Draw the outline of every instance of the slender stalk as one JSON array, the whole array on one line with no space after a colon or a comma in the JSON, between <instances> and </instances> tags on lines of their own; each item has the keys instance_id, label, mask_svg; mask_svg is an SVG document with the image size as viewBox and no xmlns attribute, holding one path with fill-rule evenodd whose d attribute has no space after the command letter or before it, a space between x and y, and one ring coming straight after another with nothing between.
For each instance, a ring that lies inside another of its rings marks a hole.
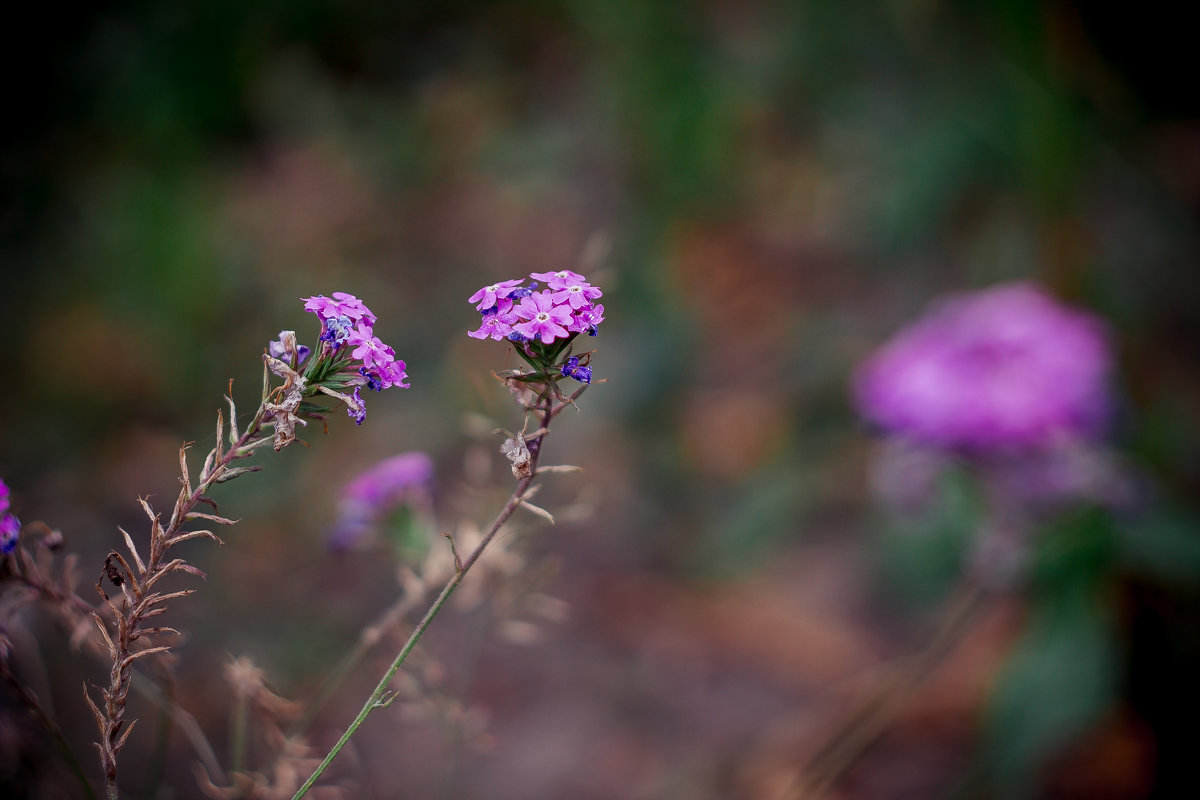
<instances>
[{"instance_id":1,"label":"slender stalk","mask_svg":"<svg viewBox=\"0 0 1200 800\"><path fill-rule=\"evenodd\" d=\"M518 508L536 480L538 462L549 424L553 417L578 396L582 389L565 402L555 407L551 381L538 397L533 410L539 417L540 429L527 442L530 455L531 474L527 477L519 479L515 490L487 530L479 543L466 559L462 561L411 634L356 716L321 763L295 793L292 800L299 800L308 792L354 735L372 711L389 706L392 698L387 697L388 686L422 636L471 568L475 564L502 526Z\"/></svg>"},{"instance_id":2,"label":"slender stalk","mask_svg":"<svg viewBox=\"0 0 1200 800\"><path fill-rule=\"evenodd\" d=\"M985 593L978 585L968 584L961 589L953 599L940 625L925 648L902 663L890 677L879 685L836 729L795 777L783 795L783 800L818 800L826 795L877 739L883 735L908 698L935 665L958 644L984 606Z\"/></svg>"}]
</instances>

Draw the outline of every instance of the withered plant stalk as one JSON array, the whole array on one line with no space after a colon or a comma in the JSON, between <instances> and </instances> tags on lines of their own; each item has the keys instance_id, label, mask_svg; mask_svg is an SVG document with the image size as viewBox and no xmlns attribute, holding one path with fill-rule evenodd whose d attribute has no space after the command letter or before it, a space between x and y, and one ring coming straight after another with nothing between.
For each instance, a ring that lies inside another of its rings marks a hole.
<instances>
[{"instance_id":1,"label":"withered plant stalk","mask_svg":"<svg viewBox=\"0 0 1200 800\"><path fill-rule=\"evenodd\" d=\"M262 468L258 466L234 467L233 462L251 456L258 448L272 441L269 433L256 438L271 415L268 398L280 390L267 393L267 375L265 371L263 400L245 432L238 433L232 390L227 398L230 407L229 450L224 450L225 424L223 414L218 410L215 444L204 461L197 483L193 488L187 462L188 442L179 451L181 489L166 526L144 497L138 499L151 523L149 556L144 562L127 531L120 529L133 564L116 551L109 553L96 588L115 616L115 634L111 634L101 616L92 614L112 661L108 688L99 688L100 702L94 701L86 685L83 692L99 726L99 748L108 799L117 800L118 757L134 726L134 719L126 727L125 712L134 663L139 659L169 651L169 645L144 645L142 639L163 634L180 635L176 628L146 623L166 611L165 602L191 594L193 589L165 592L155 590L160 581L172 573L183 572L204 577L204 573L181 557L169 558L172 547L191 539L206 538L223 543L210 529L181 530L186 524L199 521L230 526L237 521L218 515L216 504L207 494L212 486ZM122 591L119 607L102 587L105 577ZM202 502L212 508L213 513L194 510Z\"/></svg>"},{"instance_id":2,"label":"withered plant stalk","mask_svg":"<svg viewBox=\"0 0 1200 800\"><path fill-rule=\"evenodd\" d=\"M356 716L327 755L293 796L292 800L299 800L309 791L349 741L372 711L389 706L396 697L388 692L388 686L431 623L504 524L517 509L523 506L537 514L552 519L548 513L527 501L539 473L538 463L551 420L573 403L588 386L582 386L569 397L561 398L553 384L547 384L537 396L535 403L525 410L534 415L540 427L526 438L519 434L506 443L505 453L511 443L527 448L528 461L519 463L511 454L514 475L522 474L511 496L483 535L479 543L464 561L454 550L455 570L396 656ZM450 547L454 547L453 539L448 536ZM556 468L542 468L543 473ZM556 397L563 401L556 404Z\"/></svg>"}]
</instances>

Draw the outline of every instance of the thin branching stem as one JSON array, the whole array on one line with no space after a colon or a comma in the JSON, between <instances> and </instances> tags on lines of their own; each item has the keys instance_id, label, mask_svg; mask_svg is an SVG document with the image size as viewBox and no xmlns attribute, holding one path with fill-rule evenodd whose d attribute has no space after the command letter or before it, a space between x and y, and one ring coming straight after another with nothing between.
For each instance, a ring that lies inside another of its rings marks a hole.
<instances>
[{"instance_id":1,"label":"thin branching stem","mask_svg":"<svg viewBox=\"0 0 1200 800\"><path fill-rule=\"evenodd\" d=\"M538 396L533 412L540 418L539 434L532 437L527 443L530 454L531 475L519 479L515 490L487 530L479 543L447 582L413 631L356 716L320 764L293 796L292 800L299 800L309 791L346 745L372 711L390 704L388 686L422 636L471 568L476 563L502 526L520 506L536 480L536 468L551 419L561 408L555 406L551 383Z\"/></svg>"}]
</instances>

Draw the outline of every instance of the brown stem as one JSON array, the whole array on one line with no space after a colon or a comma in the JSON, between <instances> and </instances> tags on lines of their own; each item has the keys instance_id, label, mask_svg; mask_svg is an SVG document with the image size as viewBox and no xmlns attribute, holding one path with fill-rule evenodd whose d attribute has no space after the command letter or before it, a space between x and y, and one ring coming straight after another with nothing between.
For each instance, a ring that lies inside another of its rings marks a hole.
<instances>
[{"instance_id":1,"label":"brown stem","mask_svg":"<svg viewBox=\"0 0 1200 800\"><path fill-rule=\"evenodd\" d=\"M166 560L166 555L179 531L199 502L206 499L206 493L225 473L232 461L247 456L245 449L262 427L264 410L261 405L252 422L227 451L221 454L222 434L219 424L217 444L200 476L200 482L191 492L184 450L180 454L182 488L167 526L163 527L146 502L141 502L151 520L150 554L144 566L134 551L137 572L118 554L109 555L124 567L124 572L106 562L106 571L110 579L119 585L125 601L119 610L97 582L97 589L116 615L117 636L109 636L99 616L95 618L106 638L112 660L108 689L101 689L103 712L87 697L96 715L101 736L98 743L108 798L117 799L118 756L133 726L125 728L125 709L131 682L133 665L139 657L154 652L163 652L168 648L144 647L134 650L134 641L153 632L142 629L141 624L159 604L182 593L161 594L150 590L160 579L177 570L200 573L181 559ZM233 522L214 515L210 518L222 525Z\"/></svg>"}]
</instances>

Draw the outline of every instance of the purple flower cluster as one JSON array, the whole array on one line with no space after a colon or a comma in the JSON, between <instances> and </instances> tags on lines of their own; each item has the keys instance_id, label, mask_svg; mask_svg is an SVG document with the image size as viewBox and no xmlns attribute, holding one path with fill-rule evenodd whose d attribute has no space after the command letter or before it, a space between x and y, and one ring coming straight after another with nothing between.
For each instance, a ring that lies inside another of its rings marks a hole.
<instances>
[{"instance_id":1,"label":"purple flower cluster","mask_svg":"<svg viewBox=\"0 0 1200 800\"><path fill-rule=\"evenodd\" d=\"M363 384L375 392L395 386L408 389L405 361L396 359L394 349L380 340L372 331L377 317L359 298L344 292L334 292L331 297L321 295L305 298L305 310L317 315L322 324L318 362L336 364L338 374L346 369L355 374L346 385L347 392L353 386L353 394L347 400L347 413L358 425L364 421L366 412L360 391ZM270 344L271 355L287 353L286 332L282 332L279 341ZM326 377L315 363L305 371L306 378L319 380ZM296 346L296 368L309 356L309 347Z\"/></svg>"},{"instance_id":2,"label":"purple flower cluster","mask_svg":"<svg viewBox=\"0 0 1200 800\"><path fill-rule=\"evenodd\" d=\"M1089 438L1102 432L1110 412L1108 385L1111 357L1103 323L1090 315L1064 307L1034 285L1016 282L949 298L883 346L857 371L854 397L862 416L885 430L924 445L942 449L977 452L1048 447L1065 438Z\"/></svg>"},{"instance_id":3,"label":"purple flower cluster","mask_svg":"<svg viewBox=\"0 0 1200 800\"><path fill-rule=\"evenodd\" d=\"M391 510L403 504L427 507L431 504L431 494L434 475L434 464L427 454L415 451L397 455L383 460L356 476L343 490L339 508L337 524L330 539L330 546L336 550L348 550L375 526Z\"/></svg>"},{"instance_id":4,"label":"purple flower cluster","mask_svg":"<svg viewBox=\"0 0 1200 800\"><path fill-rule=\"evenodd\" d=\"M9 497L10 491L4 481L0 479L0 553L7 555L14 551L18 542L21 525L17 517L9 512L10 502Z\"/></svg>"},{"instance_id":5,"label":"purple flower cluster","mask_svg":"<svg viewBox=\"0 0 1200 800\"><path fill-rule=\"evenodd\" d=\"M522 280L507 280L481 288L467 300L475 304L483 319L479 328L467 334L473 338L498 340L508 339L515 342L540 341L544 346L583 332L595 337L599 324L604 320L604 306L593 302L603 294L599 288L591 285L584 276L569 270L531 274L532 282L524 287ZM540 281L545 281L548 287L539 291Z\"/></svg>"}]
</instances>

